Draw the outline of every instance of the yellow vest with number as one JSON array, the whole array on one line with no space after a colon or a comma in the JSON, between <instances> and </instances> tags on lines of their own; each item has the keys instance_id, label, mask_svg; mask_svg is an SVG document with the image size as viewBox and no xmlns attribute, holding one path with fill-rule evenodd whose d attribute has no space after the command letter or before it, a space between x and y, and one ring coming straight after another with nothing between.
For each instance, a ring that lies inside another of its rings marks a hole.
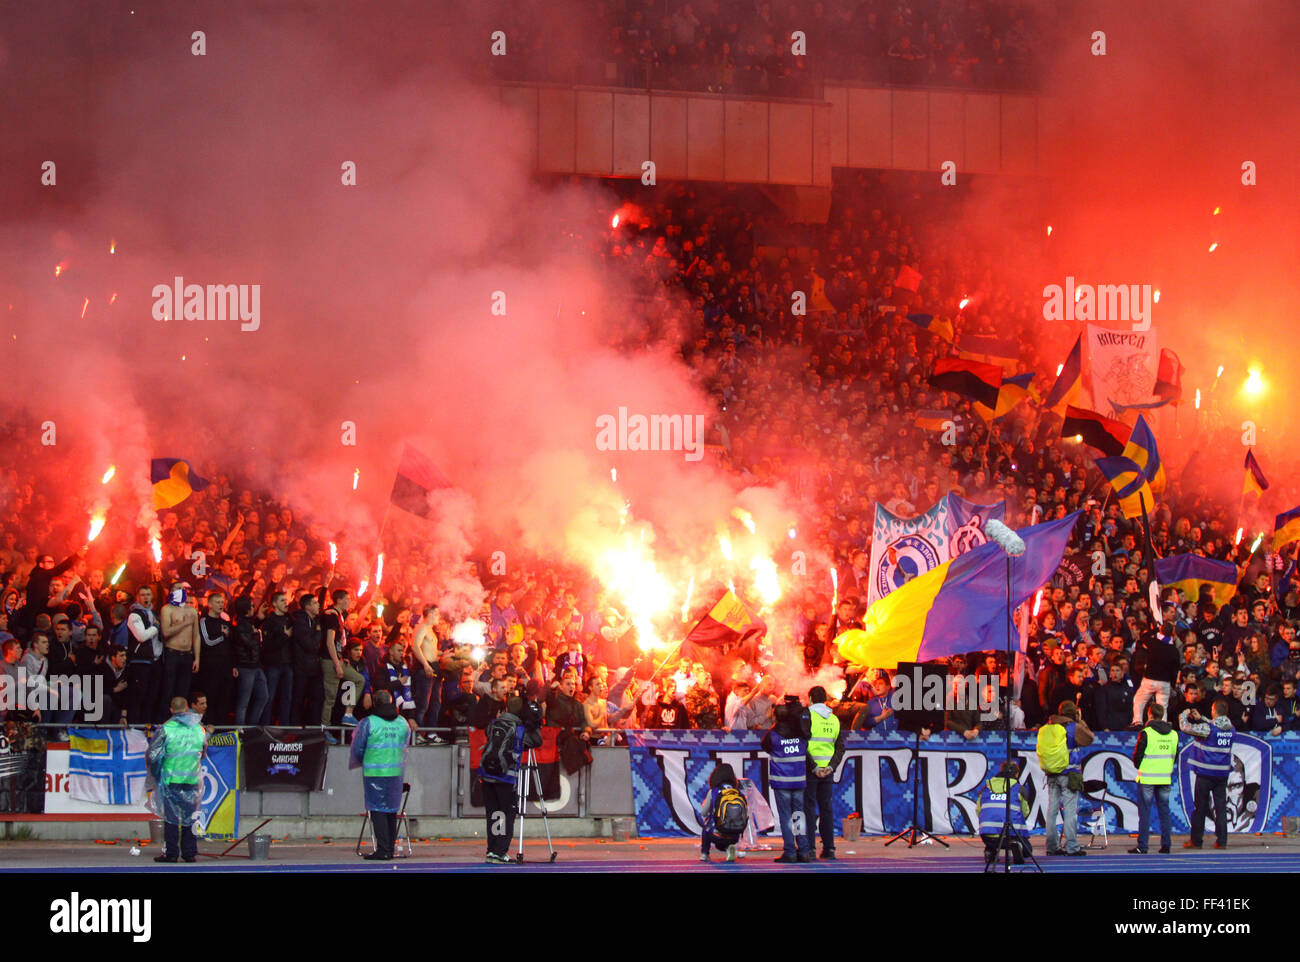
<instances>
[{"instance_id":1,"label":"yellow vest with number","mask_svg":"<svg viewBox=\"0 0 1300 962\"><path fill-rule=\"evenodd\" d=\"M833 714L824 718L813 710L810 714L811 722L811 736L808 742L808 756L815 767L830 767L835 745L840 729L839 721Z\"/></svg>"},{"instance_id":2,"label":"yellow vest with number","mask_svg":"<svg viewBox=\"0 0 1300 962\"><path fill-rule=\"evenodd\" d=\"M1172 731L1163 734L1148 726L1144 731L1146 742L1144 753L1138 771L1138 784L1170 785L1178 743L1177 734Z\"/></svg>"}]
</instances>

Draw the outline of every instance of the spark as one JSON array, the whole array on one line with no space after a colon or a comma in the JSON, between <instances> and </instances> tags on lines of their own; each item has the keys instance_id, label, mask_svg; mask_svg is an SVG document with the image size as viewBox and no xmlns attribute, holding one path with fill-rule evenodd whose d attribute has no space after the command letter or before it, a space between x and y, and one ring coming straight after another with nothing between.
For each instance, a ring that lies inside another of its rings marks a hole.
<instances>
[{"instance_id":1,"label":"spark","mask_svg":"<svg viewBox=\"0 0 1300 962\"><path fill-rule=\"evenodd\" d=\"M611 468L610 471L611 476L611 480L613 483L617 483L617 468Z\"/></svg>"},{"instance_id":2,"label":"spark","mask_svg":"<svg viewBox=\"0 0 1300 962\"><path fill-rule=\"evenodd\" d=\"M113 292L110 298L109 303L111 305L115 304L118 296L117 292Z\"/></svg>"},{"instance_id":3,"label":"spark","mask_svg":"<svg viewBox=\"0 0 1300 962\"><path fill-rule=\"evenodd\" d=\"M1047 236L1051 236L1053 232L1053 227L1049 224L1046 229L1047 235Z\"/></svg>"},{"instance_id":4,"label":"spark","mask_svg":"<svg viewBox=\"0 0 1300 962\"><path fill-rule=\"evenodd\" d=\"M964 310L966 306L970 303L970 297L964 296L959 302L959 310Z\"/></svg>"},{"instance_id":5,"label":"spark","mask_svg":"<svg viewBox=\"0 0 1300 962\"><path fill-rule=\"evenodd\" d=\"M66 271L68 264L65 259L55 266L55 277L58 278Z\"/></svg>"},{"instance_id":6,"label":"spark","mask_svg":"<svg viewBox=\"0 0 1300 962\"><path fill-rule=\"evenodd\" d=\"M1201 391L1198 387L1195 392L1195 409L1199 410L1201 406Z\"/></svg>"},{"instance_id":7,"label":"spark","mask_svg":"<svg viewBox=\"0 0 1300 962\"><path fill-rule=\"evenodd\" d=\"M1076 442L1082 442L1082 438L1081 434L1076 434L1073 440Z\"/></svg>"},{"instance_id":8,"label":"spark","mask_svg":"<svg viewBox=\"0 0 1300 962\"><path fill-rule=\"evenodd\" d=\"M1076 288L1076 292L1075 299L1076 303L1081 299L1082 293L1082 288Z\"/></svg>"},{"instance_id":9,"label":"spark","mask_svg":"<svg viewBox=\"0 0 1300 962\"><path fill-rule=\"evenodd\" d=\"M1216 206L1213 211L1213 212L1212 216L1217 215L1220 213L1221 208L1217 206Z\"/></svg>"},{"instance_id":10,"label":"spark","mask_svg":"<svg viewBox=\"0 0 1300 962\"><path fill-rule=\"evenodd\" d=\"M1043 590L1041 587L1036 593L1032 613L1032 617L1037 617L1039 613L1041 603L1043 595Z\"/></svg>"},{"instance_id":11,"label":"spark","mask_svg":"<svg viewBox=\"0 0 1300 962\"><path fill-rule=\"evenodd\" d=\"M109 467L103 475L101 479L101 484L108 484L115 475L116 469L115 465L110 465Z\"/></svg>"},{"instance_id":12,"label":"spark","mask_svg":"<svg viewBox=\"0 0 1300 962\"><path fill-rule=\"evenodd\" d=\"M1212 253L1216 250L1218 246L1218 242L1212 242L1209 247L1208 252Z\"/></svg>"},{"instance_id":13,"label":"spark","mask_svg":"<svg viewBox=\"0 0 1300 962\"><path fill-rule=\"evenodd\" d=\"M1234 546L1238 546L1242 539L1244 532L1244 528L1239 527L1234 540Z\"/></svg>"},{"instance_id":14,"label":"spark","mask_svg":"<svg viewBox=\"0 0 1300 962\"><path fill-rule=\"evenodd\" d=\"M85 297L83 300L83 307L81 313L81 319L84 319L87 310L90 303L89 297Z\"/></svg>"},{"instance_id":15,"label":"spark","mask_svg":"<svg viewBox=\"0 0 1300 962\"><path fill-rule=\"evenodd\" d=\"M123 573L127 564L124 561L120 566L110 581L111 585L115 586Z\"/></svg>"},{"instance_id":16,"label":"spark","mask_svg":"<svg viewBox=\"0 0 1300 962\"><path fill-rule=\"evenodd\" d=\"M378 555L377 562L375 580L375 584L378 588L382 583L384 564L384 555L382 552Z\"/></svg>"},{"instance_id":17,"label":"spark","mask_svg":"<svg viewBox=\"0 0 1300 962\"><path fill-rule=\"evenodd\" d=\"M110 254L115 254L116 243L115 239L110 241Z\"/></svg>"},{"instance_id":18,"label":"spark","mask_svg":"<svg viewBox=\"0 0 1300 962\"><path fill-rule=\"evenodd\" d=\"M359 468L354 469L353 481L352 488L354 491L358 489L359 479Z\"/></svg>"},{"instance_id":19,"label":"spark","mask_svg":"<svg viewBox=\"0 0 1300 962\"><path fill-rule=\"evenodd\" d=\"M620 215L616 213L613 216L611 220L611 228L616 229L619 225L621 219Z\"/></svg>"},{"instance_id":20,"label":"spark","mask_svg":"<svg viewBox=\"0 0 1300 962\"><path fill-rule=\"evenodd\" d=\"M1056 372L1056 376L1059 377L1063 370L1063 363L1059 364Z\"/></svg>"},{"instance_id":21,"label":"spark","mask_svg":"<svg viewBox=\"0 0 1300 962\"><path fill-rule=\"evenodd\" d=\"M1153 294L1153 299L1155 303L1159 303L1160 299L1160 295L1161 293L1159 289L1156 289Z\"/></svg>"},{"instance_id":22,"label":"spark","mask_svg":"<svg viewBox=\"0 0 1300 962\"><path fill-rule=\"evenodd\" d=\"M793 526L789 528L787 533L789 538L793 540L797 538L797 529Z\"/></svg>"},{"instance_id":23,"label":"spark","mask_svg":"<svg viewBox=\"0 0 1300 962\"><path fill-rule=\"evenodd\" d=\"M364 595L367 590L369 586L369 582L367 578L363 578L360 582L358 590L358 596Z\"/></svg>"},{"instance_id":24,"label":"spark","mask_svg":"<svg viewBox=\"0 0 1300 962\"><path fill-rule=\"evenodd\" d=\"M1221 377L1225 369L1224 365L1219 365L1216 375L1216 378Z\"/></svg>"}]
</instances>

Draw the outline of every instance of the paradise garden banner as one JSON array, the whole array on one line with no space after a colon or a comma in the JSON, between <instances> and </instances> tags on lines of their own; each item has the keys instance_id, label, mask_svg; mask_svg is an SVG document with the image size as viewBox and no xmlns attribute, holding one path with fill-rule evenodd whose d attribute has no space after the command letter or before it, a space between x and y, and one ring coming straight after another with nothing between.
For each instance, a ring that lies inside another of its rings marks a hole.
<instances>
[{"instance_id":1,"label":"paradise garden banner","mask_svg":"<svg viewBox=\"0 0 1300 962\"><path fill-rule=\"evenodd\" d=\"M638 834L651 838L700 834L699 807L706 793L709 774L718 762L728 762L740 777L751 777L775 809L767 777L767 757L760 746L762 732L691 731L628 732ZM834 777L835 830L850 812L861 813L864 833L889 834L905 829L912 819L912 736L848 733L844 758ZM968 742L955 733L941 733L921 742L919 826L936 834L972 834L980 789L1005 757L1005 736L993 732ZM1234 763L1227 790L1231 832L1279 832L1282 816L1300 813L1300 733L1264 738L1238 732L1233 749ZM1084 834L1098 805L1106 812L1108 832L1136 833L1138 823L1136 769L1131 760L1137 732L1098 733L1095 743L1079 751L1085 781L1105 782L1105 797L1099 787L1080 798L1080 833ZM1046 782L1037 761L1034 732L1012 734L1012 755L1028 763L1021 780L1031 806L1030 823L1038 835L1045 829ZM1175 833L1187 833L1191 814L1192 778L1183 750L1192 741L1183 735L1170 802Z\"/></svg>"}]
</instances>

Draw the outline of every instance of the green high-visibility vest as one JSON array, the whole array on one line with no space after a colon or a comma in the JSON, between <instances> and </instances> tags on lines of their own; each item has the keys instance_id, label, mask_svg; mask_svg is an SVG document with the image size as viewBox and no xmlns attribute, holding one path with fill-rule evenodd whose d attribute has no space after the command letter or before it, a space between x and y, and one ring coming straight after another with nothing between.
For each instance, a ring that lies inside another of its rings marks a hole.
<instances>
[{"instance_id":1,"label":"green high-visibility vest","mask_svg":"<svg viewBox=\"0 0 1300 962\"><path fill-rule=\"evenodd\" d=\"M186 725L173 717L162 726L165 739L165 752L161 766L160 782L165 785L178 784L197 784L199 780L201 756L206 734L200 725Z\"/></svg>"},{"instance_id":2,"label":"green high-visibility vest","mask_svg":"<svg viewBox=\"0 0 1300 962\"><path fill-rule=\"evenodd\" d=\"M400 716L391 720L386 720L376 715L370 715L368 736L362 759L363 777L393 777L402 775L405 750L410 731L407 721Z\"/></svg>"},{"instance_id":3,"label":"green high-visibility vest","mask_svg":"<svg viewBox=\"0 0 1300 962\"><path fill-rule=\"evenodd\" d=\"M807 753L815 767L829 767L834 754L835 745L840 729L840 722L833 714L825 718L813 710L810 714L811 724L811 735L809 739Z\"/></svg>"},{"instance_id":4,"label":"green high-visibility vest","mask_svg":"<svg viewBox=\"0 0 1300 962\"><path fill-rule=\"evenodd\" d=\"M1144 731L1146 738L1146 745L1138 773L1139 784L1170 785L1178 743L1177 733L1171 731L1163 734L1148 726Z\"/></svg>"}]
</instances>

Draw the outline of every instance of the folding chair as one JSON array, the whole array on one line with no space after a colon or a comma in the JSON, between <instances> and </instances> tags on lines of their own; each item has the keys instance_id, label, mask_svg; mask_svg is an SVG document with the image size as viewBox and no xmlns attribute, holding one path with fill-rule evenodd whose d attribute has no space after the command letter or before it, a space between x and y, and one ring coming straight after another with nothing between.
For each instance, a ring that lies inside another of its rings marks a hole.
<instances>
[{"instance_id":1,"label":"folding chair","mask_svg":"<svg viewBox=\"0 0 1300 962\"><path fill-rule=\"evenodd\" d=\"M1092 849L1096 840L1100 837L1101 843L1100 847L1104 849L1108 847L1107 822L1106 818L1105 805L1107 794L1107 784L1103 779L1085 780L1081 798L1087 800L1092 807L1091 818L1089 825L1090 837L1088 848Z\"/></svg>"},{"instance_id":2,"label":"folding chair","mask_svg":"<svg viewBox=\"0 0 1300 962\"><path fill-rule=\"evenodd\" d=\"M403 783L403 794L397 818L396 836L394 841L395 857L411 857L413 853L410 836L406 807L411 787L410 783ZM375 851L375 841L373 829L368 810L363 815L363 821L356 845L355 852L358 856L363 855L363 841L369 828L370 846L370 851ZM404 856L399 856L397 850L404 841L406 850Z\"/></svg>"}]
</instances>

